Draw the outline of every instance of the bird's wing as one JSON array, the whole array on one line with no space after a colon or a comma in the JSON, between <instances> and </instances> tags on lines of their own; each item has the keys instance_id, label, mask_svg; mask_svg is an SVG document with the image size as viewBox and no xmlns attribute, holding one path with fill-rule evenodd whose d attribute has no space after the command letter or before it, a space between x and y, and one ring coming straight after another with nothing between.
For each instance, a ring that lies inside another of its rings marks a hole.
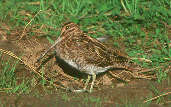
<instances>
[{"instance_id":1,"label":"bird's wing","mask_svg":"<svg viewBox=\"0 0 171 107\"><path fill-rule=\"evenodd\" d=\"M105 45L96 39L89 36L85 34L83 34L78 38L80 39L75 40L75 45L78 45L75 47L79 47L80 51L78 51L78 54L83 57L83 58L87 64L91 64L101 67L105 67L122 68L126 68L127 65L125 65L129 62L129 58L123 54L123 53L118 50L110 48Z\"/></svg>"}]
</instances>

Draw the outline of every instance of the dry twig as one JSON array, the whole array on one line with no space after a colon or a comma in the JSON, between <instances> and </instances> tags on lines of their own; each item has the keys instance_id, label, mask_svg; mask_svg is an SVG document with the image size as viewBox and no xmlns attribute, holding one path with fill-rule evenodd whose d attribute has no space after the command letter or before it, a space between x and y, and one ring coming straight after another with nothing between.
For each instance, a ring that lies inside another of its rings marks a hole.
<instances>
[{"instance_id":1,"label":"dry twig","mask_svg":"<svg viewBox=\"0 0 171 107\"><path fill-rule=\"evenodd\" d=\"M18 60L24 64L26 66L32 71L37 74L39 74L37 75L41 77L48 82L52 82L50 81L44 77L43 77L41 73L35 70L35 68L31 66L24 61L20 58L10 51L4 50L5 49L0 49L0 53L1 52L14 58ZM65 89L66 91L67 88L63 86L60 86L54 83L53 82L53 86L58 87L62 89Z\"/></svg>"},{"instance_id":2,"label":"dry twig","mask_svg":"<svg viewBox=\"0 0 171 107\"><path fill-rule=\"evenodd\" d=\"M171 94L171 92L167 92L167 93L162 94L158 96L152 98L144 101L144 103L146 103L150 101L153 101L159 98L160 97L165 96Z\"/></svg>"},{"instance_id":3,"label":"dry twig","mask_svg":"<svg viewBox=\"0 0 171 107\"><path fill-rule=\"evenodd\" d=\"M42 13L42 10L39 10L38 14L37 12L36 15L33 16L33 17L27 24L24 28L24 29L19 39L20 40L23 38L27 27L34 19L41 11Z\"/></svg>"}]
</instances>

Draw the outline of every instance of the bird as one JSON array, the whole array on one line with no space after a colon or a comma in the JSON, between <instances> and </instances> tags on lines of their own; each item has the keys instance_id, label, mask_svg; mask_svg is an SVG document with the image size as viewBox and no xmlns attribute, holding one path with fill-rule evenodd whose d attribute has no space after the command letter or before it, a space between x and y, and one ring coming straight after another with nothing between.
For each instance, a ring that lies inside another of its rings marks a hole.
<instances>
[{"instance_id":1,"label":"bird","mask_svg":"<svg viewBox=\"0 0 171 107\"><path fill-rule=\"evenodd\" d=\"M97 39L90 36L88 36L88 34L83 32L77 24L73 22L66 22L62 27L60 35L52 46L47 50L39 57L37 61L38 61L42 58L53 48L55 49L56 55L57 56L64 61L69 65L74 68L78 70L79 72L86 73L88 76L87 80L86 80L84 88L80 90L75 90L72 92L82 92L87 91L91 93L93 91L93 87L96 79L96 75L100 73L108 71L112 69L117 69L130 70L131 63L131 59L126 55L122 52L117 49L109 47L102 42ZM87 90L87 87L91 79L92 77L92 80L91 85L89 90Z\"/></svg>"}]
</instances>

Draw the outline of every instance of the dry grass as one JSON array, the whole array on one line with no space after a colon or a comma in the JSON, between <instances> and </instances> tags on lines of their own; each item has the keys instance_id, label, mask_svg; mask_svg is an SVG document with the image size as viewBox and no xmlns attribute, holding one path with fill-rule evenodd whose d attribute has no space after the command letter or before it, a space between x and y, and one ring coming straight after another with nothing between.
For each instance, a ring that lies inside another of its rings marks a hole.
<instances>
[{"instance_id":1,"label":"dry grass","mask_svg":"<svg viewBox=\"0 0 171 107\"><path fill-rule=\"evenodd\" d=\"M24 61L13 53L14 52L3 50L5 49L0 49L0 53L1 51L2 53L14 58L18 60L23 64L30 69L30 71L34 72L34 73L42 78L48 82L52 82L50 81L46 78L43 76L42 76L41 72L37 71L36 70L35 68ZM54 86L58 88L65 89L67 89L54 83L52 83L53 85Z\"/></svg>"}]
</instances>

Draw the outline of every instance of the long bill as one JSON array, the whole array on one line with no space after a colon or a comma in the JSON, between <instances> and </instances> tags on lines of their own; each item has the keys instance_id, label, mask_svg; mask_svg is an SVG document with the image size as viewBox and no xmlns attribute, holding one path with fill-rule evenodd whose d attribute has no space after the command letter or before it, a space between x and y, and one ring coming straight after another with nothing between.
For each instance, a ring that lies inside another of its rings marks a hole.
<instances>
[{"instance_id":1,"label":"long bill","mask_svg":"<svg viewBox=\"0 0 171 107\"><path fill-rule=\"evenodd\" d=\"M41 59L54 47L64 38L60 38L60 36L51 47L47 50L38 58L36 62L39 62L40 60Z\"/></svg>"}]
</instances>

